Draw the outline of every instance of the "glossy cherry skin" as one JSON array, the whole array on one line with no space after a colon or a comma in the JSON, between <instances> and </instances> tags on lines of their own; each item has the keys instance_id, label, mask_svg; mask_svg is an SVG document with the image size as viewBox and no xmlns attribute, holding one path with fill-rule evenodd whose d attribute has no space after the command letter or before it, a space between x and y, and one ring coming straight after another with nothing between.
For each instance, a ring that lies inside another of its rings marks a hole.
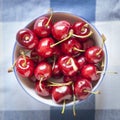
<instances>
[{"instance_id":1,"label":"glossy cherry skin","mask_svg":"<svg viewBox=\"0 0 120 120\"><path fill-rule=\"evenodd\" d=\"M95 41L93 39L89 38L87 38L87 40L83 42L82 41L82 46L84 50L86 50L91 47L94 46L95 46Z\"/></svg>"},{"instance_id":2,"label":"glossy cherry skin","mask_svg":"<svg viewBox=\"0 0 120 120\"><path fill-rule=\"evenodd\" d=\"M80 42L78 42L76 38L69 38L69 39L62 43L61 44L61 49L64 54L69 55L73 55L71 56L76 55L81 53L77 50L74 49L76 48L80 50L82 50L82 44L81 46Z\"/></svg>"},{"instance_id":3,"label":"glossy cherry skin","mask_svg":"<svg viewBox=\"0 0 120 120\"><path fill-rule=\"evenodd\" d=\"M104 57L104 52L103 51L102 48L99 47L98 46L94 46L89 48L89 49L86 50L85 55L87 61L90 63L98 63L103 60L103 57ZM99 51L101 51L100 54ZM101 50L102 50L102 51ZM98 53L99 53L99 54Z\"/></svg>"},{"instance_id":4,"label":"glossy cherry skin","mask_svg":"<svg viewBox=\"0 0 120 120\"><path fill-rule=\"evenodd\" d=\"M43 37L41 38L46 37L48 37L50 35L51 31L51 29L52 25L51 20L48 25L46 25L48 21L49 18L44 16L43 16L41 17L40 17L35 21L34 26L34 31L37 35L39 37Z\"/></svg>"},{"instance_id":5,"label":"glossy cherry skin","mask_svg":"<svg viewBox=\"0 0 120 120\"><path fill-rule=\"evenodd\" d=\"M81 55L82 56L78 56L76 59L78 68L80 71L82 67L86 64L87 64L85 56Z\"/></svg>"},{"instance_id":6,"label":"glossy cherry skin","mask_svg":"<svg viewBox=\"0 0 120 120\"><path fill-rule=\"evenodd\" d=\"M19 57L16 62L15 66L16 68L16 72L21 76L25 78L28 78L33 76L34 70L34 62L27 56L26 55L24 60L24 57L23 56L19 56ZM25 59L26 59L26 63L25 64Z\"/></svg>"},{"instance_id":7,"label":"glossy cherry skin","mask_svg":"<svg viewBox=\"0 0 120 120\"><path fill-rule=\"evenodd\" d=\"M90 31L89 27L83 26L87 23L80 21L82 22L77 22L73 24L72 29L74 30L74 34L82 36L88 35ZM87 38L81 38L78 40L82 41L82 42L87 40Z\"/></svg>"},{"instance_id":8,"label":"glossy cherry skin","mask_svg":"<svg viewBox=\"0 0 120 120\"><path fill-rule=\"evenodd\" d=\"M70 56L61 56L58 60L58 62L59 66L62 71L64 75L69 76L73 76L78 72L78 68L76 62L74 58Z\"/></svg>"},{"instance_id":9,"label":"glossy cherry skin","mask_svg":"<svg viewBox=\"0 0 120 120\"><path fill-rule=\"evenodd\" d=\"M92 85L90 81L85 78L80 78L76 80L74 84L74 93L77 99L82 100L86 99L90 94L91 93L85 92L85 90L88 91L86 90L91 91L92 89Z\"/></svg>"},{"instance_id":10,"label":"glossy cherry skin","mask_svg":"<svg viewBox=\"0 0 120 120\"><path fill-rule=\"evenodd\" d=\"M73 93L71 85L66 85L68 86L56 86L52 88L52 100L56 102L57 103L61 103L65 100L71 100L72 99L72 95Z\"/></svg>"},{"instance_id":11,"label":"glossy cherry skin","mask_svg":"<svg viewBox=\"0 0 120 120\"><path fill-rule=\"evenodd\" d=\"M25 29L22 29L17 32L16 39L19 44L23 47L27 49L31 49L30 50L35 48L36 47L38 43L38 39L36 35L35 36L34 32L27 28L23 28Z\"/></svg>"},{"instance_id":12,"label":"glossy cherry skin","mask_svg":"<svg viewBox=\"0 0 120 120\"><path fill-rule=\"evenodd\" d=\"M40 62L36 67L34 71L34 74L37 80L45 81L45 80L49 79L52 75L52 67L49 63L45 62Z\"/></svg>"},{"instance_id":13,"label":"glossy cherry skin","mask_svg":"<svg viewBox=\"0 0 120 120\"><path fill-rule=\"evenodd\" d=\"M58 41L63 39L67 37L69 33L70 27L71 27L70 23L64 20L60 21L59 21L55 23L52 27L52 34L55 39L58 40Z\"/></svg>"},{"instance_id":14,"label":"glossy cherry skin","mask_svg":"<svg viewBox=\"0 0 120 120\"><path fill-rule=\"evenodd\" d=\"M40 56L46 58L51 57L53 54L53 48L55 47L50 47L50 45L54 44L54 40L52 38L48 37L46 38L44 38L40 39L40 40L37 47L37 51Z\"/></svg>"},{"instance_id":15,"label":"glossy cherry skin","mask_svg":"<svg viewBox=\"0 0 120 120\"><path fill-rule=\"evenodd\" d=\"M63 77L61 76L63 75L61 69L59 67L58 63L56 62L54 66L53 64L52 71L52 77L57 78Z\"/></svg>"},{"instance_id":16,"label":"glossy cherry skin","mask_svg":"<svg viewBox=\"0 0 120 120\"><path fill-rule=\"evenodd\" d=\"M81 70L81 76L91 81L94 81L99 80L100 76L101 75L97 73L98 69L97 68L94 64L87 64L83 66Z\"/></svg>"},{"instance_id":17,"label":"glossy cherry skin","mask_svg":"<svg viewBox=\"0 0 120 120\"><path fill-rule=\"evenodd\" d=\"M37 94L41 96L46 97L50 96L51 92L51 88L47 86L47 82L45 81L39 82L41 81L37 81L35 84L35 90Z\"/></svg>"}]
</instances>

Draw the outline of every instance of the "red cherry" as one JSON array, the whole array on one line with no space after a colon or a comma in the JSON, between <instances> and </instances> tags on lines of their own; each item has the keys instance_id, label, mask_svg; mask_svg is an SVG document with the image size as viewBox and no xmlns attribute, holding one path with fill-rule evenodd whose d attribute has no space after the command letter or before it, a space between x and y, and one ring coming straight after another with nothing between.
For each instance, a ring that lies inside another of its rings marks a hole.
<instances>
[{"instance_id":1,"label":"red cherry","mask_svg":"<svg viewBox=\"0 0 120 120\"><path fill-rule=\"evenodd\" d=\"M52 67L49 63L45 62L40 62L37 66L34 71L34 74L36 78L37 79L41 81L42 81L46 80L50 78L52 74Z\"/></svg>"},{"instance_id":2,"label":"red cherry","mask_svg":"<svg viewBox=\"0 0 120 120\"><path fill-rule=\"evenodd\" d=\"M49 38L42 38L39 42L37 47L37 51L40 56L46 58L51 57L53 54L53 48L50 47L50 45L54 43L54 40L52 38L48 37Z\"/></svg>"},{"instance_id":3,"label":"red cherry","mask_svg":"<svg viewBox=\"0 0 120 120\"><path fill-rule=\"evenodd\" d=\"M85 78L91 80L89 81L94 81L99 80L100 76L101 75L97 73L98 69L97 68L94 64L87 64L83 66L81 70L81 76L83 76Z\"/></svg>"},{"instance_id":4,"label":"red cherry","mask_svg":"<svg viewBox=\"0 0 120 120\"><path fill-rule=\"evenodd\" d=\"M52 77L57 78L63 77L61 76L63 75L61 69L59 67L58 63L55 63L55 65L53 65L52 70Z\"/></svg>"},{"instance_id":5,"label":"red cherry","mask_svg":"<svg viewBox=\"0 0 120 120\"><path fill-rule=\"evenodd\" d=\"M89 48L93 46L95 46L95 41L93 39L89 38L87 38L87 40L83 42L82 41L83 50L87 50Z\"/></svg>"},{"instance_id":6,"label":"red cherry","mask_svg":"<svg viewBox=\"0 0 120 120\"><path fill-rule=\"evenodd\" d=\"M68 85L64 86L57 86L53 87L52 92L52 100L56 102L57 103L61 103L65 100L71 100L72 99L72 95L73 93L71 85Z\"/></svg>"},{"instance_id":7,"label":"red cherry","mask_svg":"<svg viewBox=\"0 0 120 120\"><path fill-rule=\"evenodd\" d=\"M39 82L41 81L37 81L35 85L35 90L38 95L45 97L50 96L51 90L51 88L47 86L47 82L45 81Z\"/></svg>"},{"instance_id":8,"label":"red cherry","mask_svg":"<svg viewBox=\"0 0 120 120\"><path fill-rule=\"evenodd\" d=\"M27 78L32 77L32 76L34 72L34 64L32 60L27 56L25 56L25 59L22 55L20 56L19 57L17 60L15 65L17 73L21 76L25 78Z\"/></svg>"},{"instance_id":9,"label":"red cherry","mask_svg":"<svg viewBox=\"0 0 120 120\"><path fill-rule=\"evenodd\" d=\"M38 55L38 53L34 48L30 53L30 58L37 64L42 61L44 60L44 58Z\"/></svg>"},{"instance_id":10,"label":"red cherry","mask_svg":"<svg viewBox=\"0 0 120 120\"><path fill-rule=\"evenodd\" d=\"M63 56L59 58L58 61L59 66L62 71L64 75L69 76L73 76L77 73L78 69L76 62L74 58L69 56Z\"/></svg>"},{"instance_id":11,"label":"red cherry","mask_svg":"<svg viewBox=\"0 0 120 120\"><path fill-rule=\"evenodd\" d=\"M17 32L16 39L20 45L28 49L32 49L36 47L38 43L38 39L34 33L34 31L33 33L30 29L26 28L23 28L25 29L22 29Z\"/></svg>"},{"instance_id":12,"label":"red cherry","mask_svg":"<svg viewBox=\"0 0 120 120\"><path fill-rule=\"evenodd\" d=\"M81 55L83 56L78 56L76 59L78 68L80 71L82 67L87 63L86 60L85 56Z\"/></svg>"},{"instance_id":13,"label":"red cherry","mask_svg":"<svg viewBox=\"0 0 120 120\"><path fill-rule=\"evenodd\" d=\"M90 48L86 50L85 54L86 60L90 63L97 63L103 60L104 54L103 50L101 50L103 49L97 46L92 46L94 47L90 47Z\"/></svg>"},{"instance_id":14,"label":"red cherry","mask_svg":"<svg viewBox=\"0 0 120 120\"><path fill-rule=\"evenodd\" d=\"M50 35L51 31L52 24L50 20L49 23L48 23L48 20L50 19L44 16L40 17L35 21L35 23L34 23L34 31L39 37L48 37ZM48 23L48 24L47 23Z\"/></svg>"},{"instance_id":15,"label":"red cherry","mask_svg":"<svg viewBox=\"0 0 120 120\"><path fill-rule=\"evenodd\" d=\"M73 27L72 25L72 29L73 29L75 34L77 35L84 36L89 34L90 32L90 27L89 29L88 24L85 24L87 23L80 21L82 22L78 22L74 23ZM79 38L80 41L86 41L88 39L84 38Z\"/></svg>"},{"instance_id":16,"label":"red cherry","mask_svg":"<svg viewBox=\"0 0 120 120\"><path fill-rule=\"evenodd\" d=\"M60 21L59 21L55 23L52 27L52 34L55 39L60 40L61 40L67 37L69 33L70 27L71 27L70 23L64 20Z\"/></svg>"},{"instance_id":17,"label":"red cherry","mask_svg":"<svg viewBox=\"0 0 120 120\"><path fill-rule=\"evenodd\" d=\"M84 78L80 78L76 80L74 84L74 93L77 99L82 100L86 99L90 94L90 93L86 91L91 91L92 89L92 85L90 81Z\"/></svg>"},{"instance_id":18,"label":"red cherry","mask_svg":"<svg viewBox=\"0 0 120 120\"><path fill-rule=\"evenodd\" d=\"M78 42L76 38L69 38L69 39L62 43L61 45L61 49L64 54L69 55L76 55L80 53L80 51L78 51L78 50L82 50L82 44L81 46L80 42ZM79 49L77 50L75 49Z\"/></svg>"}]
</instances>

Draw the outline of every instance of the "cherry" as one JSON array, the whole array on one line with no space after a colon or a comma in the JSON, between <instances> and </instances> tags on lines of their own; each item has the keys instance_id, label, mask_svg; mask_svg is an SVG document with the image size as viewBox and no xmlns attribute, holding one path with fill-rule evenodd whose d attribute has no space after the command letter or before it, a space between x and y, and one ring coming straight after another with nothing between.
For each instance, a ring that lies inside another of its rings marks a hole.
<instances>
[{"instance_id":1,"label":"cherry","mask_svg":"<svg viewBox=\"0 0 120 120\"><path fill-rule=\"evenodd\" d=\"M22 29L17 32L16 39L19 44L24 47L28 49L32 49L36 47L38 43L38 39L34 33L35 32L33 32L29 29L27 28L23 28L25 29Z\"/></svg>"},{"instance_id":2,"label":"cherry","mask_svg":"<svg viewBox=\"0 0 120 120\"><path fill-rule=\"evenodd\" d=\"M17 73L21 76L25 78L28 78L33 76L34 70L34 64L32 60L27 56L23 57L22 55L20 56L19 56L17 60L15 65Z\"/></svg>"},{"instance_id":3,"label":"cherry","mask_svg":"<svg viewBox=\"0 0 120 120\"><path fill-rule=\"evenodd\" d=\"M39 82L41 81L37 81L35 84L35 90L37 94L41 96L46 97L50 96L51 92L51 88L47 86L47 82L45 81Z\"/></svg>"},{"instance_id":4,"label":"cherry","mask_svg":"<svg viewBox=\"0 0 120 120\"><path fill-rule=\"evenodd\" d=\"M65 100L71 100L72 99L72 95L73 93L71 85L64 85L62 86L54 86L52 89L52 100L56 102L57 103L61 103Z\"/></svg>"},{"instance_id":5,"label":"cherry","mask_svg":"<svg viewBox=\"0 0 120 120\"><path fill-rule=\"evenodd\" d=\"M51 33L52 22L51 21L53 14L52 10L50 8L50 17L49 18L45 16L40 17L37 19L36 20L34 24L34 31L37 35L39 37L43 37L41 38L46 37L48 37Z\"/></svg>"},{"instance_id":6,"label":"cherry","mask_svg":"<svg viewBox=\"0 0 120 120\"><path fill-rule=\"evenodd\" d=\"M82 100L86 99L89 95L91 93L87 92L92 90L92 85L90 81L85 78L80 78L76 80L74 84L74 93L77 99Z\"/></svg>"},{"instance_id":7,"label":"cherry","mask_svg":"<svg viewBox=\"0 0 120 120\"><path fill-rule=\"evenodd\" d=\"M78 68L80 71L82 67L86 64L87 64L85 56L81 55L82 56L78 56L76 59Z\"/></svg>"},{"instance_id":8,"label":"cherry","mask_svg":"<svg viewBox=\"0 0 120 120\"><path fill-rule=\"evenodd\" d=\"M100 74L98 74L98 72L96 71L98 71L97 67L93 64L87 64L83 66L81 70L81 76L85 78L90 80L91 81L96 81L100 78Z\"/></svg>"},{"instance_id":9,"label":"cherry","mask_svg":"<svg viewBox=\"0 0 120 120\"><path fill-rule=\"evenodd\" d=\"M104 52L103 52L102 48L101 48L97 46L93 46L89 48L88 48L85 53L86 60L90 63L97 63L102 61L104 56Z\"/></svg>"},{"instance_id":10,"label":"cherry","mask_svg":"<svg viewBox=\"0 0 120 120\"><path fill-rule=\"evenodd\" d=\"M89 29L88 24L85 24L87 23L80 21L82 22L77 22L73 24L72 29L74 30L74 34L82 36L88 35L90 32L90 27ZM80 41L82 41L82 42L87 40L87 36L86 38L80 38L79 37Z\"/></svg>"},{"instance_id":11,"label":"cherry","mask_svg":"<svg viewBox=\"0 0 120 120\"><path fill-rule=\"evenodd\" d=\"M61 70L59 67L59 66L57 62L55 64L53 63L54 64L52 68L52 77L57 78L63 77L61 76L63 75Z\"/></svg>"},{"instance_id":12,"label":"cherry","mask_svg":"<svg viewBox=\"0 0 120 120\"><path fill-rule=\"evenodd\" d=\"M64 54L69 55L76 55L80 53L80 52L84 52L82 50L82 44L81 46L80 42L78 42L76 38L70 37L72 38L70 38L61 44L61 49Z\"/></svg>"},{"instance_id":13,"label":"cherry","mask_svg":"<svg viewBox=\"0 0 120 120\"><path fill-rule=\"evenodd\" d=\"M62 20L63 21L59 21L55 23L52 27L52 34L55 39L58 40L58 41L63 39L67 37L68 36L71 25L70 24L68 21Z\"/></svg>"},{"instance_id":14,"label":"cherry","mask_svg":"<svg viewBox=\"0 0 120 120\"><path fill-rule=\"evenodd\" d=\"M30 53L30 58L37 64L42 61L44 60L44 58L38 55L38 53L34 48Z\"/></svg>"},{"instance_id":15,"label":"cherry","mask_svg":"<svg viewBox=\"0 0 120 120\"><path fill-rule=\"evenodd\" d=\"M52 38L48 37L46 38L44 38L40 39L40 40L37 47L37 51L40 56L46 58L51 57L53 54L53 48L50 47L50 45L54 43L54 40Z\"/></svg>"},{"instance_id":16,"label":"cherry","mask_svg":"<svg viewBox=\"0 0 120 120\"><path fill-rule=\"evenodd\" d=\"M93 46L95 46L95 41L91 38L87 38L87 40L83 42L82 41L83 50L87 50L89 48Z\"/></svg>"},{"instance_id":17,"label":"cherry","mask_svg":"<svg viewBox=\"0 0 120 120\"><path fill-rule=\"evenodd\" d=\"M64 75L69 76L73 76L77 73L78 69L76 62L74 58L66 55L67 56L63 56L58 59L58 63L60 68L62 71Z\"/></svg>"},{"instance_id":18,"label":"cherry","mask_svg":"<svg viewBox=\"0 0 120 120\"><path fill-rule=\"evenodd\" d=\"M36 67L34 71L34 74L37 80L40 80L41 82L46 80L50 78L52 75L52 67L49 63L45 62L40 62Z\"/></svg>"}]
</instances>

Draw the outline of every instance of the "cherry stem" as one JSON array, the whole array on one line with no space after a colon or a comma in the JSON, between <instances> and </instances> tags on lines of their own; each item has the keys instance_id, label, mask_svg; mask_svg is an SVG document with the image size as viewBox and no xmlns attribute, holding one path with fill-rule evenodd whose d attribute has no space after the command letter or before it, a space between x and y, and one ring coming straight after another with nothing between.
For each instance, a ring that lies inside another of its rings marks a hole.
<instances>
[{"instance_id":1,"label":"cherry stem","mask_svg":"<svg viewBox=\"0 0 120 120\"><path fill-rule=\"evenodd\" d=\"M94 32L90 31L89 34L82 36L74 34L71 35L78 38L86 38L92 35L93 33Z\"/></svg>"},{"instance_id":2,"label":"cherry stem","mask_svg":"<svg viewBox=\"0 0 120 120\"><path fill-rule=\"evenodd\" d=\"M54 54L54 59L52 67L52 71L55 67L56 57Z\"/></svg>"},{"instance_id":3,"label":"cherry stem","mask_svg":"<svg viewBox=\"0 0 120 120\"><path fill-rule=\"evenodd\" d=\"M29 36L30 35L25 35L24 38L27 42L30 38L29 37Z\"/></svg>"},{"instance_id":4,"label":"cherry stem","mask_svg":"<svg viewBox=\"0 0 120 120\"><path fill-rule=\"evenodd\" d=\"M51 20L53 15L53 11L50 7L49 12L50 12L50 16L45 26L47 27Z\"/></svg>"},{"instance_id":5,"label":"cherry stem","mask_svg":"<svg viewBox=\"0 0 120 120\"><path fill-rule=\"evenodd\" d=\"M101 35L102 39L102 46L100 50L98 50L100 51L96 53L97 56L102 52L104 44L106 40L106 38L104 34Z\"/></svg>"},{"instance_id":6,"label":"cherry stem","mask_svg":"<svg viewBox=\"0 0 120 120\"><path fill-rule=\"evenodd\" d=\"M118 74L118 72L108 71L97 71L97 74L102 73L107 73L114 74Z\"/></svg>"},{"instance_id":7,"label":"cherry stem","mask_svg":"<svg viewBox=\"0 0 120 120\"><path fill-rule=\"evenodd\" d=\"M51 45L49 46L52 47L53 47L65 41L71 37L73 33L73 30L71 29L67 37L59 41L58 42Z\"/></svg>"},{"instance_id":8,"label":"cherry stem","mask_svg":"<svg viewBox=\"0 0 120 120\"><path fill-rule=\"evenodd\" d=\"M75 63L71 57L70 60L71 58L71 63L73 67L73 68L76 72L78 69L76 65L75 64Z\"/></svg>"},{"instance_id":9,"label":"cherry stem","mask_svg":"<svg viewBox=\"0 0 120 120\"><path fill-rule=\"evenodd\" d=\"M23 56L24 62L22 65L25 67L27 65L25 53L22 49L20 52L20 54Z\"/></svg>"},{"instance_id":10,"label":"cherry stem","mask_svg":"<svg viewBox=\"0 0 120 120\"><path fill-rule=\"evenodd\" d=\"M42 82L44 77L42 75L40 78L39 86L41 90L43 90L42 86Z\"/></svg>"},{"instance_id":11,"label":"cherry stem","mask_svg":"<svg viewBox=\"0 0 120 120\"><path fill-rule=\"evenodd\" d=\"M85 92L93 94L96 94L94 95L99 94L102 92L98 91L93 92L95 91L90 91L86 89L83 91Z\"/></svg>"},{"instance_id":12,"label":"cherry stem","mask_svg":"<svg viewBox=\"0 0 120 120\"><path fill-rule=\"evenodd\" d=\"M73 51L74 50L81 52L85 52L85 50L78 49L77 47L73 47Z\"/></svg>"},{"instance_id":13,"label":"cherry stem","mask_svg":"<svg viewBox=\"0 0 120 120\"><path fill-rule=\"evenodd\" d=\"M49 46L52 47L53 47L67 40L71 37L73 36L79 38L86 38L92 35L93 32L91 31L90 30L89 34L83 36L77 35L72 32L74 32L73 29L71 29L67 37L59 41L58 42L51 45Z\"/></svg>"},{"instance_id":14,"label":"cherry stem","mask_svg":"<svg viewBox=\"0 0 120 120\"><path fill-rule=\"evenodd\" d=\"M62 109L61 114L64 114L65 110L65 106L66 106L65 100L63 101L63 105Z\"/></svg>"},{"instance_id":15,"label":"cherry stem","mask_svg":"<svg viewBox=\"0 0 120 120\"><path fill-rule=\"evenodd\" d=\"M76 98L74 94L73 96L73 103L74 101L73 108L73 115L76 116L76 107L75 109L76 105L75 102L76 104Z\"/></svg>"},{"instance_id":16,"label":"cherry stem","mask_svg":"<svg viewBox=\"0 0 120 120\"><path fill-rule=\"evenodd\" d=\"M50 86L65 86L73 84L72 83L72 81L65 83L57 83L50 81L48 82L52 83L47 85Z\"/></svg>"},{"instance_id":17,"label":"cherry stem","mask_svg":"<svg viewBox=\"0 0 120 120\"><path fill-rule=\"evenodd\" d=\"M8 69L8 73L13 72L13 70L16 64L16 61L14 61L13 65L11 65L13 66Z\"/></svg>"}]
</instances>

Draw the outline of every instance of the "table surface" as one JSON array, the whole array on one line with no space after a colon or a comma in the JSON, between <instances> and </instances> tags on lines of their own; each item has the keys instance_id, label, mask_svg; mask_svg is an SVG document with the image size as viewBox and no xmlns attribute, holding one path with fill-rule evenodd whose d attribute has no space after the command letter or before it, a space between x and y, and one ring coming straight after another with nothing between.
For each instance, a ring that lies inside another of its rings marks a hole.
<instances>
[{"instance_id":1,"label":"table surface","mask_svg":"<svg viewBox=\"0 0 120 120\"><path fill-rule=\"evenodd\" d=\"M67 120L65 119L74 120L72 119L81 120L88 120L86 119L93 120L120 120L120 93L119 95L120 89L120 56L119 52L120 38L120 0L73 0L25 0L27 1L21 0L0 0L0 120L27 120L25 119L32 120L62 120ZM35 100L25 93L25 92L18 83L15 77L14 73L8 74L7 70L12 63L12 54L15 41L16 32L27 24L35 18L47 12L49 8L53 8L54 11L62 11L72 13L82 17L88 20L92 24L99 30L102 35L103 32L107 39L105 44L107 48L108 54L108 66L107 71L114 71L119 73L117 74L112 74L106 73L105 77L102 83L98 89L101 91L101 95L92 96L81 104L77 104L76 109L77 115L75 118L72 113L72 107L67 107L64 115L61 115L61 108L57 108L50 106L46 105Z\"/></svg>"}]
</instances>

